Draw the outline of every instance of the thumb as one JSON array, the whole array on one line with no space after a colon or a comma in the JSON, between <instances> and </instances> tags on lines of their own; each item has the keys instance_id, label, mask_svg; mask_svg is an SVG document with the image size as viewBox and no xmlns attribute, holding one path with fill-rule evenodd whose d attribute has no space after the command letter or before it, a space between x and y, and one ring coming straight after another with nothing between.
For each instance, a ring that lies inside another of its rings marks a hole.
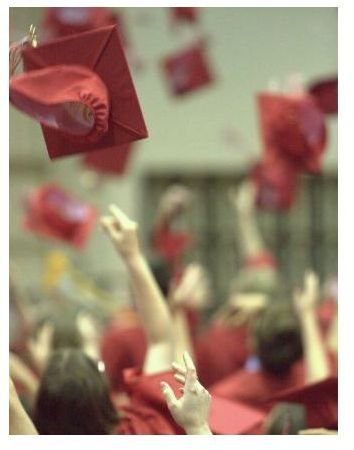
<instances>
[{"instance_id":1,"label":"thumb","mask_svg":"<svg viewBox=\"0 0 354 450\"><path fill-rule=\"evenodd\" d=\"M168 383L164 382L161 382L160 384L162 391L163 394L167 403L167 405L170 410L175 409L178 405L178 401L171 387Z\"/></svg>"}]
</instances>

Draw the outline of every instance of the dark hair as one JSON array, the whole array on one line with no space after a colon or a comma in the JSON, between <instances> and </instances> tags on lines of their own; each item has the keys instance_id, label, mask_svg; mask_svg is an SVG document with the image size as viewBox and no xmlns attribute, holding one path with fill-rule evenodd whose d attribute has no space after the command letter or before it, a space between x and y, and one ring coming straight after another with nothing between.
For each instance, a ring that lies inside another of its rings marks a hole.
<instances>
[{"instance_id":1,"label":"dark hair","mask_svg":"<svg viewBox=\"0 0 354 450\"><path fill-rule=\"evenodd\" d=\"M307 428L306 409L302 404L282 402L278 404L272 409L266 424L266 433L270 435L293 435L298 434L299 431Z\"/></svg>"},{"instance_id":2,"label":"dark hair","mask_svg":"<svg viewBox=\"0 0 354 450\"><path fill-rule=\"evenodd\" d=\"M81 351L76 349L64 349L53 352L42 378L34 413L34 422L39 434L77 435L84 434L93 434L100 435L112 433L119 420L117 412L111 402L107 380L98 369L96 363Z\"/></svg>"},{"instance_id":3,"label":"dark hair","mask_svg":"<svg viewBox=\"0 0 354 450\"><path fill-rule=\"evenodd\" d=\"M149 265L156 281L161 291L165 298L167 298L169 293L170 284L171 278L171 271L168 262L155 254L149 257Z\"/></svg>"},{"instance_id":4,"label":"dark hair","mask_svg":"<svg viewBox=\"0 0 354 450\"><path fill-rule=\"evenodd\" d=\"M256 343L257 353L264 369L275 374L282 374L288 371L294 363L301 357L303 352L300 326L296 316L290 305L276 302L270 305L262 312L257 317L253 325L253 333Z\"/></svg>"},{"instance_id":5,"label":"dark hair","mask_svg":"<svg viewBox=\"0 0 354 450\"><path fill-rule=\"evenodd\" d=\"M35 334L37 334L43 326L47 323L51 324L53 328L53 335L51 343L51 350L58 350L62 348L81 348L83 343L81 335L76 322L77 316L77 311L74 307L64 306L56 306L45 312L39 319L35 327Z\"/></svg>"}]
</instances>

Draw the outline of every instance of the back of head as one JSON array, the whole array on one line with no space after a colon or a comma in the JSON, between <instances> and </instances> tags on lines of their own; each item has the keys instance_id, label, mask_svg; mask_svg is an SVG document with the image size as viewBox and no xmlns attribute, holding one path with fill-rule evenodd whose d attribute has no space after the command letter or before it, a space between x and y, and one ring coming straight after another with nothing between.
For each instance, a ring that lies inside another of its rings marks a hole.
<instances>
[{"instance_id":1,"label":"back of head","mask_svg":"<svg viewBox=\"0 0 354 450\"><path fill-rule=\"evenodd\" d=\"M258 315L253 324L253 337L255 341L256 351L264 369L269 372L280 375L286 373L291 367L302 355L302 344L300 326L294 311L290 305L278 302L275 302L267 307L262 313Z\"/></svg>"},{"instance_id":2,"label":"back of head","mask_svg":"<svg viewBox=\"0 0 354 450\"><path fill-rule=\"evenodd\" d=\"M64 349L53 352L42 378L35 408L34 421L40 434L76 435L83 434L110 434L118 421L117 413L110 399L108 384L105 378L99 371L95 362L78 349Z\"/></svg>"}]
</instances>

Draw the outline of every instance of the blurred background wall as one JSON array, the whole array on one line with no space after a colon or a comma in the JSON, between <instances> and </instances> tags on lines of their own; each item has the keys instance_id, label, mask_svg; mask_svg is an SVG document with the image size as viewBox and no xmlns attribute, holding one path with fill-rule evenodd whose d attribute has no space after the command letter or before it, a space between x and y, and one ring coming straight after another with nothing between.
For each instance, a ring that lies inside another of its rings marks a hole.
<instances>
[{"instance_id":1,"label":"blurred background wall","mask_svg":"<svg viewBox=\"0 0 354 450\"><path fill-rule=\"evenodd\" d=\"M161 186L176 174L180 175L229 177L242 175L252 162L260 156L261 148L255 94L278 83L282 88L289 75L300 74L306 82L337 73L337 10L333 8L202 8L198 28L185 26L176 31L171 30L167 8L116 8L121 15L131 44L142 63L140 70L132 64L132 73L149 132L149 138L138 143L127 173L124 177L108 179L94 187L83 172L78 157L72 157L53 161L49 160L39 125L10 107L10 258L16 265L21 275L23 285L35 289L43 269L43 257L54 248L60 248L85 272L110 284L113 289L119 289L121 266L109 243L97 226L86 248L79 253L64 245L39 238L23 232L21 199L28 189L49 180L54 180L104 211L109 203L115 202L125 211L142 222L142 233L146 236L158 193L147 195L145 179L164 178ZM174 98L170 96L159 65L160 59L173 51L184 47L201 33L208 37L208 55L215 78L214 84L182 98ZM10 8L10 41L22 37L32 23L40 25L43 8ZM327 119L329 130L329 142L324 161L324 172L336 180L337 162L337 118ZM336 197L325 199L324 208L331 212L336 225ZM225 135L232 128L233 142L227 141ZM336 242L332 242L332 258L336 259ZM305 242L305 247L316 243ZM224 201L221 196L216 203ZM226 206L221 214L227 213Z\"/></svg>"}]
</instances>

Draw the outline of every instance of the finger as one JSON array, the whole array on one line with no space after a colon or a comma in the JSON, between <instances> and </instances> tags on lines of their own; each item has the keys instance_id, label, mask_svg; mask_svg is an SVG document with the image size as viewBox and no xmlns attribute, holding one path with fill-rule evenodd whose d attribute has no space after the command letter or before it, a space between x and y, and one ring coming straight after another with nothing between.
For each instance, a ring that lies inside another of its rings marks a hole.
<instances>
[{"instance_id":1,"label":"finger","mask_svg":"<svg viewBox=\"0 0 354 450\"><path fill-rule=\"evenodd\" d=\"M185 365L187 369L187 371L190 371L196 374L196 368L193 361L191 357L187 351L186 350L183 354L183 358Z\"/></svg>"},{"instance_id":2,"label":"finger","mask_svg":"<svg viewBox=\"0 0 354 450\"><path fill-rule=\"evenodd\" d=\"M100 223L103 229L111 238L116 239L119 237L119 232L117 229L114 218L109 216L105 216L100 219Z\"/></svg>"},{"instance_id":3,"label":"finger","mask_svg":"<svg viewBox=\"0 0 354 450\"><path fill-rule=\"evenodd\" d=\"M173 409L177 407L178 403L178 401L172 389L169 384L165 382L161 382L160 385L167 404L169 409Z\"/></svg>"},{"instance_id":4,"label":"finger","mask_svg":"<svg viewBox=\"0 0 354 450\"><path fill-rule=\"evenodd\" d=\"M126 214L124 214L122 210L115 205L113 204L112 203L109 207L110 212L111 212L114 217L123 228L130 226L132 222Z\"/></svg>"},{"instance_id":5,"label":"finger","mask_svg":"<svg viewBox=\"0 0 354 450\"><path fill-rule=\"evenodd\" d=\"M174 378L177 379L175 380L184 385L185 385L186 381L186 377L180 374L174 374Z\"/></svg>"},{"instance_id":6,"label":"finger","mask_svg":"<svg viewBox=\"0 0 354 450\"><path fill-rule=\"evenodd\" d=\"M179 363L175 362L173 362L172 365L173 370L178 373L184 376L185 378L187 372L185 368L180 365Z\"/></svg>"}]
</instances>

